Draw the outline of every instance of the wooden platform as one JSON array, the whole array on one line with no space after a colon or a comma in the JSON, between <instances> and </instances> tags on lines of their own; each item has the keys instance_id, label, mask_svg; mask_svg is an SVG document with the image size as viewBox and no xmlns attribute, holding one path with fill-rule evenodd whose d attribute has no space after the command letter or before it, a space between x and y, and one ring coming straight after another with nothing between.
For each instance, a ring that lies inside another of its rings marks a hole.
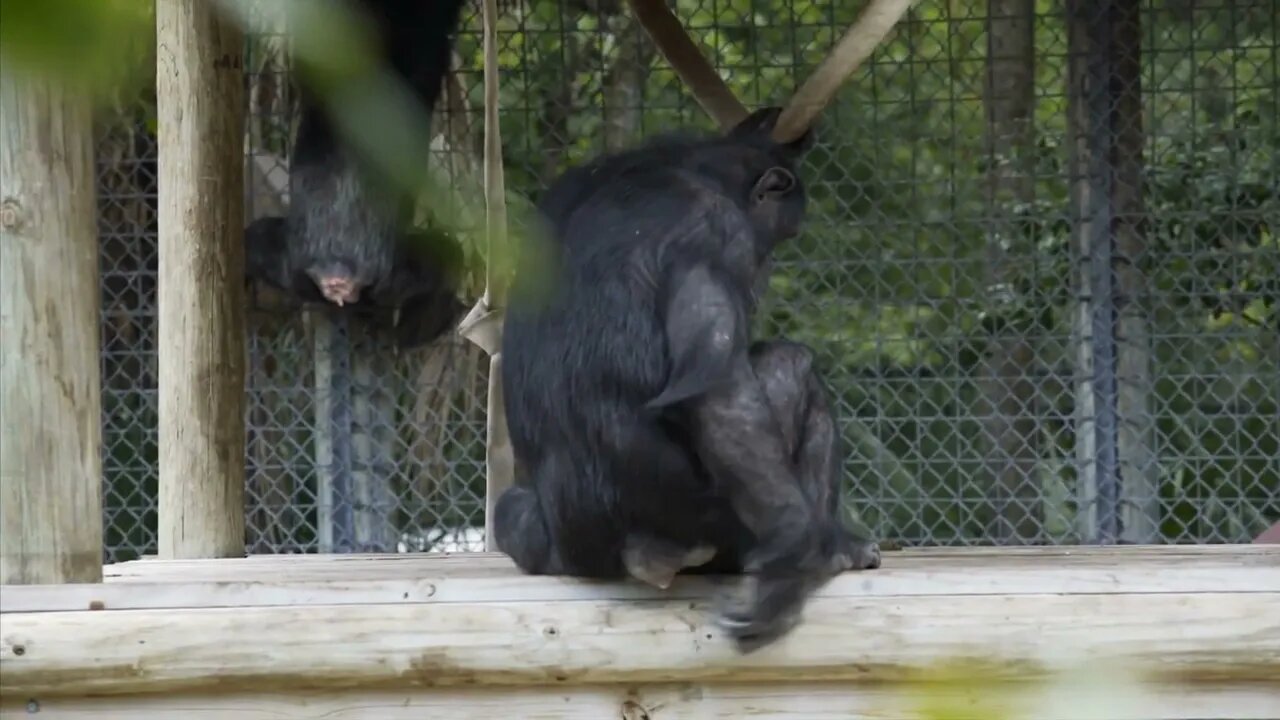
<instances>
[{"instance_id":1,"label":"wooden platform","mask_svg":"<svg viewBox=\"0 0 1280 720\"><path fill-rule=\"evenodd\" d=\"M753 655L738 656L711 621L712 579L682 578L665 594L639 585L522 576L501 555L265 556L216 561L143 560L110 566L103 585L4 587L0 594L0 716L99 718L401 719L610 718L916 718L921 703L948 702L976 717L1280 718L1280 546L1254 546L907 550L887 554L882 570L841 575L810 601L803 624L788 638ZM1057 670L1084 689L1062 690Z\"/></svg>"}]
</instances>

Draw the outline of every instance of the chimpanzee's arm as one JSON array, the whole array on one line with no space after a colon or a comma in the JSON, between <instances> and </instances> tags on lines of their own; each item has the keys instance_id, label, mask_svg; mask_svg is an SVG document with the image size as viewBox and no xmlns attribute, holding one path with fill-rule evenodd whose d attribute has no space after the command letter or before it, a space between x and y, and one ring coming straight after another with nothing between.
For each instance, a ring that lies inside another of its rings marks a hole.
<instances>
[{"instance_id":1,"label":"chimpanzee's arm","mask_svg":"<svg viewBox=\"0 0 1280 720\"><path fill-rule=\"evenodd\" d=\"M262 281L284 292L292 292L293 288L287 265L286 233L286 223L284 217L263 217L251 223L245 230L245 270L246 280L257 280Z\"/></svg>"},{"instance_id":2,"label":"chimpanzee's arm","mask_svg":"<svg viewBox=\"0 0 1280 720\"><path fill-rule=\"evenodd\" d=\"M379 288L378 299L380 303L400 309L395 331L397 345L404 350L415 348L435 340L454 326L466 308L457 298L456 293L464 262L461 250L451 237L443 233L431 232L414 232L406 235L399 245L392 275L385 289Z\"/></svg>"},{"instance_id":3,"label":"chimpanzee's arm","mask_svg":"<svg viewBox=\"0 0 1280 720\"><path fill-rule=\"evenodd\" d=\"M399 319L395 327L395 337L397 346L402 350L413 349L434 341L454 328L467 308L458 299L451 288L440 287L433 292L425 292L407 298L400 307Z\"/></svg>"},{"instance_id":4,"label":"chimpanzee's arm","mask_svg":"<svg viewBox=\"0 0 1280 720\"><path fill-rule=\"evenodd\" d=\"M700 263L677 271L670 284L666 300L665 326L671 369L664 390L646 406L656 409L672 405L704 393L729 379L734 362L745 358L749 344L748 299L725 272L706 263Z\"/></svg>"},{"instance_id":5,"label":"chimpanzee's arm","mask_svg":"<svg viewBox=\"0 0 1280 720\"><path fill-rule=\"evenodd\" d=\"M404 303L416 296L426 294L435 294L442 289L453 291L458 285L458 280L464 269L464 260L462 252L455 240L446 233L435 231L415 231L404 234L397 245L391 276L375 293L380 304L394 306Z\"/></svg>"}]
</instances>

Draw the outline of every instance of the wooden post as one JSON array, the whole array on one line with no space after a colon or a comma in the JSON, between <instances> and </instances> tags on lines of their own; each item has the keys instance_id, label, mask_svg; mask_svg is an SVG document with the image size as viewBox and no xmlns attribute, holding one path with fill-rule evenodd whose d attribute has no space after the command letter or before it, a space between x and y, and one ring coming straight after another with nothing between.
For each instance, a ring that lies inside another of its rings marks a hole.
<instances>
[{"instance_id":1,"label":"wooden post","mask_svg":"<svg viewBox=\"0 0 1280 720\"><path fill-rule=\"evenodd\" d=\"M243 209L243 117L242 34L230 19L218 14L217 5L206 0L158 0L157 5L157 102L159 153L159 553L166 558L234 557L244 554L245 360Z\"/></svg>"},{"instance_id":2,"label":"wooden post","mask_svg":"<svg viewBox=\"0 0 1280 720\"><path fill-rule=\"evenodd\" d=\"M101 582L103 558L100 371L98 361L99 284L91 105L88 97L54 81L29 75L11 61L0 64L0 252L0 527L0 584L20 584Z\"/></svg>"}]
</instances>

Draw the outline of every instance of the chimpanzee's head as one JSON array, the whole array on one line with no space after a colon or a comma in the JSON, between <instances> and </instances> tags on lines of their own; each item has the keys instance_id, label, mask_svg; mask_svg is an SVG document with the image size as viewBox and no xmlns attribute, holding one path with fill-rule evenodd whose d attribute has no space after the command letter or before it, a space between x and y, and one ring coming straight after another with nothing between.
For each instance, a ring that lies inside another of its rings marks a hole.
<instances>
[{"instance_id":1,"label":"chimpanzee's head","mask_svg":"<svg viewBox=\"0 0 1280 720\"><path fill-rule=\"evenodd\" d=\"M807 195L796 171L796 164L813 143L812 130L792 143L779 143L771 139L770 135L781 112L781 108L771 107L755 111L728 132L728 138L740 148L742 167L745 172L746 206L758 237L766 246L763 250L772 250L777 244L798 234L806 213Z\"/></svg>"}]
</instances>

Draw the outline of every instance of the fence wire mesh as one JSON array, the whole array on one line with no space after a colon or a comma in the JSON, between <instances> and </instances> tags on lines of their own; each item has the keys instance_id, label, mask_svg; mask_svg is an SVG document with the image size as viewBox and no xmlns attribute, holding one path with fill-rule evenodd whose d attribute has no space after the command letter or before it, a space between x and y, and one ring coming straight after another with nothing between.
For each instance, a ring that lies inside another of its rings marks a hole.
<instances>
[{"instance_id":1,"label":"fence wire mesh","mask_svg":"<svg viewBox=\"0 0 1280 720\"><path fill-rule=\"evenodd\" d=\"M920 4L826 110L804 170L812 200L805 234L781 250L758 332L806 342L816 349L843 426L847 507L854 521L874 537L906 544L1247 541L1280 516L1280 81L1278 0L1051 2L1036 0ZM393 353L353 323L319 310L290 308L254 292L249 344L248 549L252 552L479 550L483 542L485 356L458 339L410 353ZM505 4L499 33L506 176L509 187L532 198L566 166L664 129L711 126L619 0L529 0ZM98 144L102 243L106 554L113 561L156 551L156 171L152 95L108 118ZM779 103L809 74L860 10L861 3L792 0L678 0L673 7L748 106ZM246 43L250 112L246 163L247 221L284 208L293 105L281 19L266 12ZM480 16L473 8L459 35L454 72L432 133L445 171L474 176L479 166L482 102Z\"/></svg>"}]
</instances>

